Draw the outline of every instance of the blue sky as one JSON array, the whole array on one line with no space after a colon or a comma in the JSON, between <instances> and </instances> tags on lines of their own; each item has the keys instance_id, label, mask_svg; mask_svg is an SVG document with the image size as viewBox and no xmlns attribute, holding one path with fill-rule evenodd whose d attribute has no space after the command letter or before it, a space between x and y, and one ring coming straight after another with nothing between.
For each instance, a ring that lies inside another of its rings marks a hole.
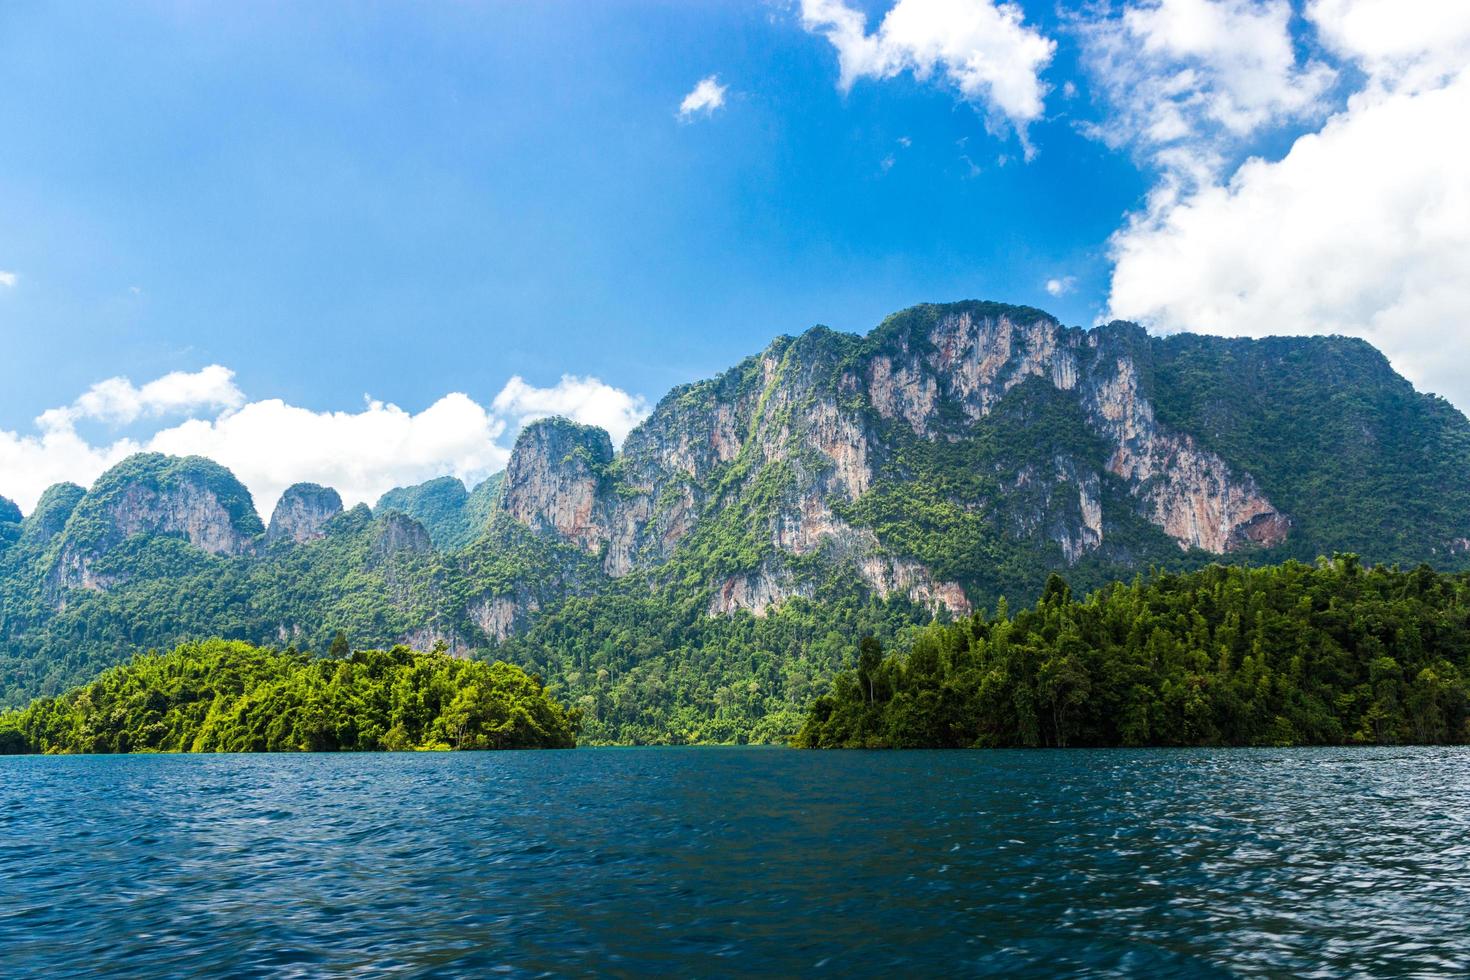
<instances>
[{"instance_id":1,"label":"blue sky","mask_svg":"<svg viewBox=\"0 0 1470 980\"><path fill-rule=\"evenodd\" d=\"M1447 4L1423 4L1424 30L1386 51L1372 20L1387 0L1142 0L1105 7L1023 2L1003 31L991 0L908 0L871 3L576 2L437 5L7 4L0 13L0 494L35 497L22 467L87 480L100 461L43 456L37 416L112 378L144 383L221 365L231 391L104 412L71 410L70 431L92 449L147 443L156 430L272 399L311 413L362 413L366 394L414 415L458 392L486 410L485 431L502 444L533 404L554 406L561 377L594 378L629 398L592 400L633 418L672 385L718 372L772 339L819 322L859 332L913 302L983 297L1042 306L1073 325L1121 312L1167 331L1357 333L1380 343L1415 380L1437 381L1408 322L1418 316L1459 324L1470 307L1448 274L1405 296L1406 270L1429 256L1470 256L1456 231L1430 231L1368 258L1369 295L1282 305L1299 283L1255 285L1281 264L1319 262L1331 280L1333 245L1257 259L1251 236L1295 242L1294 228L1259 228L1276 185L1320 184L1308 167L1288 167L1295 140L1324 132L1346 146L1459 110L1469 30ZM998 94L1006 78L966 89L962 59L988 59L1041 92L1042 110L1030 114ZM1442 187L1441 198L1367 220L1414 227L1453 196L1459 169L1401 175ZM680 118L680 100L712 74L723 104ZM1002 50L1020 36L1053 48L1034 72ZM513 376L530 392L516 407L488 408ZM1189 93L1170 87L1171 118L1158 116L1159 87L1191 71ZM1274 169L1242 187L1241 162L1256 152ZM407 474L485 469L445 458ZM833 16L859 16L859 33L839 36ZM1334 210L1331 198L1291 220L1308 223ZM842 58L858 66L844 91Z\"/></svg>"}]
</instances>

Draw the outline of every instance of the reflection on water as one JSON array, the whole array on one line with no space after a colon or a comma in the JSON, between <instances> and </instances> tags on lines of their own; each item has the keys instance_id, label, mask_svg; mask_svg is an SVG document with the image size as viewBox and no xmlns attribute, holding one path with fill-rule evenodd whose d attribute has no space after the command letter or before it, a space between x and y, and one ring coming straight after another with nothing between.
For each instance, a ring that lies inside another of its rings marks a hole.
<instances>
[{"instance_id":1,"label":"reflection on water","mask_svg":"<svg viewBox=\"0 0 1470 980\"><path fill-rule=\"evenodd\" d=\"M254 976L532 974L940 973L1109 971L1137 973L1464 973L1470 970L1470 752L1456 749L819 753L766 749L618 749L462 755L0 758L0 975L103 974Z\"/></svg>"}]
</instances>

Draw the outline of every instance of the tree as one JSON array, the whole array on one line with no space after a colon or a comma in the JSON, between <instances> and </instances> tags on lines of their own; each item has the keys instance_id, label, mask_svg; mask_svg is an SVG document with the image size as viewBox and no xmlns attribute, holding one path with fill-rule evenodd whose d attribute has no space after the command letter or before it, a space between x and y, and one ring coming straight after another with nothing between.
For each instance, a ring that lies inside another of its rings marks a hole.
<instances>
[{"instance_id":1,"label":"tree","mask_svg":"<svg viewBox=\"0 0 1470 980\"><path fill-rule=\"evenodd\" d=\"M874 676L882 664L883 652L881 642L869 633L860 640L857 670L860 684L866 688L868 704L875 704L874 687Z\"/></svg>"}]
</instances>

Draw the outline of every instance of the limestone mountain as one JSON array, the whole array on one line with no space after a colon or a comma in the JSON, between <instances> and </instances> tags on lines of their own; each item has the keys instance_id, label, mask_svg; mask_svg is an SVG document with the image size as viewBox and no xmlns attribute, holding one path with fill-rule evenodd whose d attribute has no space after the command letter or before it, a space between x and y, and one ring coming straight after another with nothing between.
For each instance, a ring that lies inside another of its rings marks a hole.
<instances>
[{"instance_id":1,"label":"limestone mountain","mask_svg":"<svg viewBox=\"0 0 1470 980\"><path fill-rule=\"evenodd\" d=\"M439 478L414 486L393 489L382 495L373 508L378 513L394 510L407 514L425 527L436 547L446 550L460 548L470 543L488 524L503 474L496 474L479 484L470 492L458 478L448 476Z\"/></svg>"},{"instance_id":2,"label":"limestone mountain","mask_svg":"<svg viewBox=\"0 0 1470 980\"><path fill-rule=\"evenodd\" d=\"M340 495L333 489L310 483L298 483L286 488L274 509L266 534L266 542L288 541L295 544L302 544L325 536L325 528L328 522L343 511Z\"/></svg>"},{"instance_id":3,"label":"limestone mountain","mask_svg":"<svg viewBox=\"0 0 1470 980\"><path fill-rule=\"evenodd\" d=\"M1443 400L1416 392L1367 343L1341 338L1152 337L1131 323L1071 329L1033 308L973 302L913 307L861 337L819 328L778 340L720 376L672 390L617 451L605 432L556 418L531 423L519 435L505 473L470 490L451 477L397 490L344 513L335 490L301 483L284 493L266 531L243 485L208 460L134 456L91 487L57 486L19 524L0 506L0 700L10 703L73 683L140 646L166 646L203 635L321 649L340 628L361 646L442 643L458 654L493 653L535 669L586 711L590 737L640 741L779 737L799 723L808 696L849 654L841 639L861 629L889 636L919 622L1034 596L1053 569L1082 589L1157 566L1184 570L1214 561L1257 563L1354 550L1370 561L1470 566L1470 423Z\"/></svg>"}]
</instances>

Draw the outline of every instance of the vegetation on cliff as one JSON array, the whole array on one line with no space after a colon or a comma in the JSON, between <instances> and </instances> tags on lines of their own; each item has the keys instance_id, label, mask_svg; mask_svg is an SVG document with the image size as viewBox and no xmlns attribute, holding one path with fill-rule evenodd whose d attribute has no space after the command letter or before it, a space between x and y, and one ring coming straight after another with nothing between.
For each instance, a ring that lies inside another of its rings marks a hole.
<instances>
[{"instance_id":1,"label":"vegetation on cliff","mask_svg":"<svg viewBox=\"0 0 1470 980\"><path fill-rule=\"evenodd\" d=\"M0 716L0 753L58 753L332 751L438 749L568 748L575 746L580 712L565 710L547 695L539 680L508 664L459 660L441 652L419 653L402 646L386 651L348 651L340 638L333 657L318 658L291 650L277 651L221 640L184 644L168 653L148 653L107 671L89 684Z\"/></svg>"},{"instance_id":2,"label":"vegetation on cliff","mask_svg":"<svg viewBox=\"0 0 1470 980\"><path fill-rule=\"evenodd\" d=\"M59 484L25 517L0 504L0 709L68 690L142 649L164 649L203 636L321 651L339 630L365 648L446 646L456 656L506 660L546 677L549 691L586 712L586 740L603 742L782 741L799 729L810 701L853 663L855 635L903 645L930 617L969 619L970 609L1032 603L1056 569L1081 593L1156 567L1181 573L1213 564L1264 565L1349 550L1375 562L1470 568L1470 423L1443 400L1417 392L1366 344L1341 338L1157 338L1129 323L1070 329L1032 308L966 301L903 310L863 337L819 328L781 339L719 376L673 390L615 453L607 433L555 418L523 429L506 473L469 490L453 477L398 489L342 513L335 490L301 485L288 489L266 533L244 486L212 462L147 455L123 461L88 489Z\"/></svg>"},{"instance_id":3,"label":"vegetation on cliff","mask_svg":"<svg viewBox=\"0 0 1470 980\"><path fill-rule=\"evenodd\" d=\"M1460 743L1470 741L1470 575L1364 566L1351 554L1332 559L1253 569L1217 566L1182 575L1159 573L1074 599L1063 580L1053 575L1036 605L1013 616L1006 609L918 632L903 654L882 657L879 642L867 637L860 645L857 668L838 677L830 693L816 699L796 742L807 747L1133 746Z\"/></svg>"}]
</instances>

